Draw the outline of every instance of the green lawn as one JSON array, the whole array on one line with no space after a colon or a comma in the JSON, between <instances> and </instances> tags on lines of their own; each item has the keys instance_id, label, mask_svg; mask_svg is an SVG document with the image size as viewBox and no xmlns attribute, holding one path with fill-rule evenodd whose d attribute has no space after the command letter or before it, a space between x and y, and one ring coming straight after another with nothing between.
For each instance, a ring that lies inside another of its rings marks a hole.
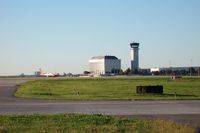
<instances>
[{"instance_id":1,"label":"green lawn","mask_svg":"<svg viewBox=\"0 0 200 133\"><path fill-rule=\"evenodd\" d=\"M147 99L200 99L200 77L185 77L179 80L170 80L170 77L124 77L122 78L82 78L60 79L38 79L31 81L19 86L17 91L15 95L19 97L33 98L52 99L56 99L79 100L124 100ZM136 94L135 89L139 85L164 85L164 95L152 94ZM174 95L176 91L176 96Z\"/></svg>"},{"instance_id":2,"label":"green lawn","mask_svg":"<svg viewBox=\"0 0 200 133\"><path fill-rule=\"evenodd\" d=\"M0 133L97 133L106 132L113 133L117 133L117 132L121 133L125 132L138 133L193 133L196 131L190 127L185 125L181 125L171 121L155 120L149 120L129 119L120 117L116 117L99 115L93 115L71 114L62 114L46 115L42 115L36 114L38 115L0 115Z\"/></svg>"}]
</instances>

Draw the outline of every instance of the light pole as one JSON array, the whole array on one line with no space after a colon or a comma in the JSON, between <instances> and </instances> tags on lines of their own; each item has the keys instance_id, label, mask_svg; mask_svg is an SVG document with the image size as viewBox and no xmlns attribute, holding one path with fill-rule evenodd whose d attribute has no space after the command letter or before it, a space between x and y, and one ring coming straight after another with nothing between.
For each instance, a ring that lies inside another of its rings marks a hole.
<instances>
[{"instance_id":1,"label":"light pole","mask_svg":"<svg viewBox=\"0 0 200 133\"><path fill-rule=\"evenodd\" d=\"M190 67L190 76L192 76L192 59L190 59L191 66Z\"/></svg>"}]
</instances>

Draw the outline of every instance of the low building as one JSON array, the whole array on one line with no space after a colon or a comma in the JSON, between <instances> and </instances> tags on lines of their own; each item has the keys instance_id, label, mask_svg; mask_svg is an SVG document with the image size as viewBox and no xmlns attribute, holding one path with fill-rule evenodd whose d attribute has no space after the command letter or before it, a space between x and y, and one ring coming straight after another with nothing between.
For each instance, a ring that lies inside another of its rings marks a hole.
<instances>
[{"instance_id":1,"label":"low building","mask_svg":"<svg viewBox=\"0 0 200 133\"><path fill-rule=\"evenodd\" d=\"M151 68L150 71L153 72L167 71L189 71L191 67L162 67L160 68Z\"/></svg>"},{"instance_id":2,"label":"low building","mask_svg":"<svg viewBox=\"0 0 200 133\"><path fill-rule=\"evenodd\" d=\"M200 67L198 66L192 66L190 67L167 67L155 68L151 68L150 71L153 75L188 75L192 76L193 74L193 76L200 75Z\"/></svg>"},{"instance_id":3,"label":"low building","mask_svg":"<svg viewBox=\"0 0 200 133\"><path fill-rule=\"evenodd\" d=\"M110 75L115 74L113 75L119 74L119 73L121 69L121 60L114 56L94 56L96 57L92 57L89 61L89 66L90 72L94 75Z\"/></svg>"}]
</instances>

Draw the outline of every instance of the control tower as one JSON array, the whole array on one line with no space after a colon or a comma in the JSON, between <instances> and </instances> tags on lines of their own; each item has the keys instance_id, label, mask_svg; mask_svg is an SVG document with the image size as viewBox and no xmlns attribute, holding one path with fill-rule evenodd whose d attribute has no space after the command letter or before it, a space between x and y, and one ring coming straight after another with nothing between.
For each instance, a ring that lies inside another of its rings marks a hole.
<instances>
[{"instance_id":1,"label":"control tower","mask_svg":"<svg viewBox=\"0 0 200 133\"><path fill-rule=\"evenodd\" d=\"M139 43L135 42L131 42L133 43L130 43L131 49L131 69L132 73L138 73L139 69Z\"/></svg>"}]
</instances>

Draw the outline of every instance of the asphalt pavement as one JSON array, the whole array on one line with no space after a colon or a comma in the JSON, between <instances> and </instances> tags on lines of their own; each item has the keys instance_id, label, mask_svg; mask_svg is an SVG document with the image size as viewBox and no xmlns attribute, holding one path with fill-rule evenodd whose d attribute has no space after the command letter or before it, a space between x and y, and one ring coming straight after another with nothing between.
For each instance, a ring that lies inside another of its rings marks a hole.
<instances>
[{"instance_id":1,"label":"asphalt pavement","mask_svg":"<svg viewBox=\"0 0 200 133\"><path fill-rule=\"evenodd\" d=\"M33 114L38 113L42 114L68 113L75 113L94 114L98 114L113 115L138 118L151 119L165 119L172 120L193 125L200 127L200 100L165 100L157 101L159 100L143 101L76 101L54 100L46 100L32 99L18 98L14 96L16 89L16 85L21 84L28 81L24 80L0 80L0 114Z\"/></svg>"}]
</instances>

